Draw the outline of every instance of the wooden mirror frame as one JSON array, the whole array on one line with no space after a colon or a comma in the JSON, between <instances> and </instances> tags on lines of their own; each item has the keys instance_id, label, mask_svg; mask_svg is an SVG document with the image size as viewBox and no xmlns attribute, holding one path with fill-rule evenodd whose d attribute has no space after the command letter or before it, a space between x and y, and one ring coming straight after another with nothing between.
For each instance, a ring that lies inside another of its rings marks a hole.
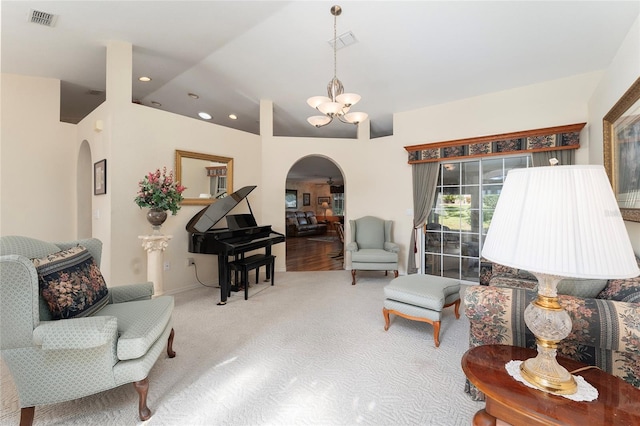
<instances>
[{"instance_id":1,"label":"wooden mirror frame","mask_svg":"<svg viewBox=\"0 0 640 426\"><path fill-rule=\"evenodd\" d=\"M182 159L186 158L202 160L220 163L225 163L227 166L227 193L229 194L233 192L233 158L214 155L188 151L180 150L175 150L175 166L176 180L180 182L180 184L188 188L190 183L182 181ZM206 198L184 198L181 204L184 205L208 205L217 201L216 199Z\"/></svg>"},{"instance_id":2,"label":"wooden mirror frame","mask_svg":"<svg viewBox=\"0 0 640 426\"><path fill-rule=\"evenodd\" d=\"M618 147L614 135L614 123L624 115L640 98L640 78L638 78L627 91L603 118L603 153L604 165L616 197L618 196L618 176L619 170L616 161L616 156ZM623 219L629 221L640 222L640 208L625 208L621 207L620 209ZM635 160L640 162L640 157Z\"/></svg>"}]
</instances>

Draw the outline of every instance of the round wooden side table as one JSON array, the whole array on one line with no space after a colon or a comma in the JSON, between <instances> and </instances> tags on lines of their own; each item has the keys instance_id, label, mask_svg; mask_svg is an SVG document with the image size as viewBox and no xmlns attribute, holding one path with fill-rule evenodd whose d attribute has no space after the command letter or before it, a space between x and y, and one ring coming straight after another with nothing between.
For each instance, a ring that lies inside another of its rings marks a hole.
<instances>
[{"instance_id":1,"label":"round wooden side table","mask_svg":"<svg viewBox=\"0 0 640 426\"><path fill-rule=\"evenodd\" d=\"M466 376L486 397L486 407L475 414L473 421L474 425L495 425L498 419L514 425L640 425L640 391L621 379L596 368L589 369L577 373L598 390L599 396L594 402L575 402L564 397L547 393L527 386L511 377L506 370L505 364L512 360L525 360L536 355L535 350L503 345L485 345L472 348L465 353L462 359L462 367ZM571 372L586 365L566 358L558 357L558 362Z\"/></svg>"}]
</instances>

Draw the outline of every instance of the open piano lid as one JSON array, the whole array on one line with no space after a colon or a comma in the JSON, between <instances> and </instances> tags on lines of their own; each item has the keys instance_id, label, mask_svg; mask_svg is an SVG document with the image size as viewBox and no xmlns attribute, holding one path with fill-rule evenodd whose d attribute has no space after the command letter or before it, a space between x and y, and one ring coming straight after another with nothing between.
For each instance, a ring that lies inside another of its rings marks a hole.
<instances>
[{"instance_id":1,"label":"open piano lid","mask_svg":"<svg viewBox=\"0 0 640 426\"><path fill-rule=\"evenodd\" d=\"M257 186L245 186L239 190L213 203L200 211L187 223L186 228L188 232L206 232L215 225L254 190Z\"/></svg>"}]
</instances>

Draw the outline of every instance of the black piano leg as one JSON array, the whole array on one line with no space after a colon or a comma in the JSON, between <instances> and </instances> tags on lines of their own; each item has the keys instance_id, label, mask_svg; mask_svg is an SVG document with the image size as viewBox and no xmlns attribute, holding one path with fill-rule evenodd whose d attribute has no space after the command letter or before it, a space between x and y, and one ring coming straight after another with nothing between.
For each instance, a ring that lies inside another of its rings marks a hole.
<instances>
[{"instance_id":1,"label":"black piano leg","mask_svg":"<svg viewBox=\"0 0 640 426\"><path fill-rule=\"evenodd\" d=\"M226 260L226 256L218 255L218 266L219 282L221 298L220 302L217 303L217 305L226 305L226 302L229 290L229 273L227 267Z\"/></svg>"},{"instance_id":2,"label":"black piano leg","mask_svg":"<svg viewBox=\"0 0 640 426\"><path fill-rule=\"evenodd\" d=\"M267 282L271 280L271 269L267 264L266 271L265 282ZM269 256L271 255L271 247L270 245L266 247L265 252L266 255Z\"/></svg>"},{"instance_id":3,"label":"black piano leg","mask_svg":"<svg viewBox=\"0 0 640 426\"><path fill-rule=\"evenodd\" d=\"M243 280L244 284L244 300L248 300L248 290L249 284L248 273L248 269L244 269L242 273Z\"/></svg>"},{"instance_id":4,"label":"black piano leg","mask_svg":"<svg viewBox=\"0 0 640 426\"><path fill-rule=\"evenodd\" d=\"M267 271L271 270L270 271L271 273L271 277L270 282L271 280L271 286L274 286L275 267L275 257L274 260L271 264L272 265L267 265Z\"/></svg>"}]
</instances>

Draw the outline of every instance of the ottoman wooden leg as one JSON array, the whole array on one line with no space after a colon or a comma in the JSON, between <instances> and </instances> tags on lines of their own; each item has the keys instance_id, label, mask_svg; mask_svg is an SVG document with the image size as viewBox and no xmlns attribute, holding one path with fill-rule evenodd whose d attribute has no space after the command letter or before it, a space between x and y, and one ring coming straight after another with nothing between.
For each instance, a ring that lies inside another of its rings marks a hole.
<instances>
[{"instance_id":1,"label":"ottoman wooden leg","mask_svg":"<svg viewBox=\"0 0 640 426\"><path fill-rule=\"evenodd\" d=\"M450 306L454 305L454 310L456 318L456 319L460 319L459 308L462 300L458 299L450 304L444 305L443 309Z\"/></svg>"},{"instance_id":2,"label":"ottoman wooden leg","mask_svg":"<svg viewBox=\"0 0 640 426\"><path fill-rule=\"evenodd\" d=\"M441 322L439 321L435 321L433 322L434 336L434 342L436 347L439 347L440 344L439 339L439 335Z\"/></svg>"},{"instance_id":3,"label":"ottoman wooden leg","mask_svg":"<svg viewBox=\"0 0 640 426\"><path fill-rule=\"evenodd\" d=\"M383 314L385 321L385 325L384 329L386 332L389 328L390 323L389 310L385 308L383 308Z\"/></svg>"},{"instance_id":4,"label":"ottoman wooden leg","mask_svg":"<svg viewBox=\"0 0 640 426\"><path fill-rule=\"evenodd\" d=\"M441 321L433 321L427 318L421 317L417 317L411 316L395 310L391 310L383 307L383 315L385 319L385 331L389 330L390 320L390 313L410 320L425 322L432 324L434 337L435 346L439 348L439 336Z\"/></svg>"}]
</instances>

